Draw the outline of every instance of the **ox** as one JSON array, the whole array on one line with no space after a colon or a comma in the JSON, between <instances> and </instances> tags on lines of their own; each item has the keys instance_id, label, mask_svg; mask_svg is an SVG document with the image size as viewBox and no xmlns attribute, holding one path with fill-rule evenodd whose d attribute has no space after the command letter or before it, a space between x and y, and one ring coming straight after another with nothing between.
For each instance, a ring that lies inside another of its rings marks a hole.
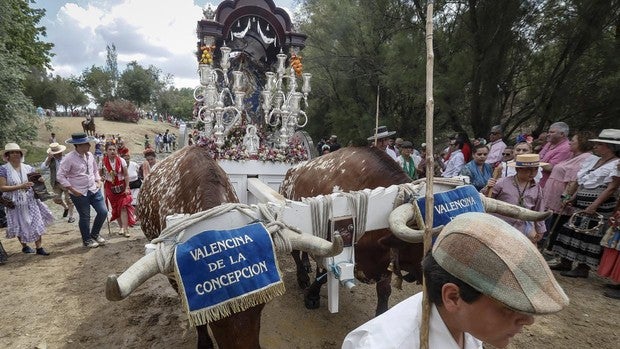
<instances>
[{"instance_id":1,"label":"ox","mask_svg":"<svg viewBox=\"0 0 620 349\"><path fill-rule=\"evenodd\" d=\"M194 146L181 149L159 163L143 183L138 203L138 216L142 222L141 226L147 239L155 239L166 226L165 216L177 213L194 213L210 209L223 203L239 202L226 174L209 155L206 149ZM206 325L197 327L198 337L197 348L214 348L213 342L209 335L207 326L210 326L216 343L220 349L259 349L260 316L265 304L261 304ZM120 300L126 297L136 288L151 277L159 273L155 253L150 253L138 261L120 276L112 275L108 277L106 288L106 297L110 300ZM342 243L332 244L308 234L302 234L291 240L291 245L295 248L322 255L335 255L342 249ZM176 282L171 281L174 287Z\"/></svg>"},{"instance_id":2,"label":"ox","mask_svg":"<svg viewBox=\"0 0 620 349\"><path fill-rule=\"evenodd\" d=\"M331 194L336 187L345 192L408 183L412 181L394 160L383 151L370 147L347 147L296 166L288 171L279 192L289 199L300 200L305 197ZM423 253L423 232L408 228L405 223L412 218L413 210L406 204L394 210L390 218L393 235L388 228L365 232L355 245L355 277L363 283L376 283L377 301L376 316L388 310L388 301L391 294L391 282L392 270L399 275L401 270L409 273L402 278L409 282L422 281L421 264ZM321 286L327 281L321 274L326 272L317 268L317 279L309 286L309 264L306 254L301 254L297 251L292 252L297 268L297 279L300 287L306 288L305 305L310 309L319 307L319 294ZM519 207L494 200L483 198L487 212L492 212L527 220L540 220L546 218L549 214L529 211Z\"/></svg>"}]
</instances>

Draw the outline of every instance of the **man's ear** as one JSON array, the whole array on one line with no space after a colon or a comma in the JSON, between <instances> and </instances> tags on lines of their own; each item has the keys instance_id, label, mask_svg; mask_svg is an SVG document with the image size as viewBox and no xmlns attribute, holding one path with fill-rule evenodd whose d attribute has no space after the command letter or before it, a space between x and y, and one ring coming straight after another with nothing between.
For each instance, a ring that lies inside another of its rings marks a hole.
<instances>
[{"instance_id":1,"label":"man's ear","mask_svg":"<svg viewBox=\"0 0 620 349\"><path fill-rule=\"evenodd\" d=\"M443 307L449 312L453 312L459 309L461 299L460 296L460 288L456 284L452 283L447 283L442 286L442 292L441 290L442 295Z\"/></svg>"}]
</instances>

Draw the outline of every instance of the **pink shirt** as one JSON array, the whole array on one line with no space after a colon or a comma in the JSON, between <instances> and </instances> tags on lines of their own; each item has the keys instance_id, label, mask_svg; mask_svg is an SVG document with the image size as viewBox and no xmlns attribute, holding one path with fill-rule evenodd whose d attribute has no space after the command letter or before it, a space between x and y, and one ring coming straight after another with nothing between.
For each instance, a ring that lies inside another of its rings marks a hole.
<instances>
[{"instance_id":1,"label":"pink shirt","mask_svg":"<svg viewBox=\"0 0 620 349\"><path fill-rule=\"evenodd\" d=\"M554 166L549 176L546 184L543 190L543 207L546 210L551 210L555 213L560 213L562 210L561 196L569 182L577 180L577 174L584 160L592 155L589 153L584 153L564 161ZM566 215L573 214L567 207L562 214Z\"/></svg>"},{"instance_id":2,"label":"pink shirt","mask_svg":"<svg viewBox=\"0 0 620 349\"><path fill-rule=\"evenodd\" d=\"M506 147L506 144L502 141L504 140L500 139L494 142L493 142L488 145L490 149L487 158L485 162L490 164L493 165L496 163L501 162L503 158L502 154Z\"/></svg>"},{"instance_id":3,"label":"pink shirt","mask_svg":"<svg viewBox=\"0 0 620 349\"><path fill-rule=\"evenodd\" d=\"M514 175L499 179L492 190L493 194L493 198L512 204L517 205L535 211L543 212L542 207L543 197L542 190L536 182L532 181L524 191L523 196L523 205L519 205L519 190L516 185ZM531 222L507 217L500 215L496 215L520 231L529 238L536 233L533 224L537 224L538 232L542 233L546 232L545 221Z\"/></svg>"},{"instance_id":4,"label":"pink shirt","mask_svg":"<svg viewBox=\"0 0 620 349\"><path fill-rule=\"evenodd\" d=\"M64 187L72 187L83 195L86 195L88 191L95 193L100 189L97 186L96 181L100 181L101 179L94 155L89 152L84 156L81 155L74 150L63 157L60 166L57 171L57 181Z\"/></svg>"},{"instance_id":5,"label":"pink shirt","mask_svg":"<svg viewBox=\"0 0 620 349\"><path fill-rule=\"evenodd\" d=\"M552 145L548 142L545 144L539 154L542 163L543 162L549 163L554 166L558 164L563 161L570 159L572 156L568 139L565 139L556 145ZM540 186L544 188L551 172L543 170L543 176L540 182Z\"/></svg>"}]
</instances>

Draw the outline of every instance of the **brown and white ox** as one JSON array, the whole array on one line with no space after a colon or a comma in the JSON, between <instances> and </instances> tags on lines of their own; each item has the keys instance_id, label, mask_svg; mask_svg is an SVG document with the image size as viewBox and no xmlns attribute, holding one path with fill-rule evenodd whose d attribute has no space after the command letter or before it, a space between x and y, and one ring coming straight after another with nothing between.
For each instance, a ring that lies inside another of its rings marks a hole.
<instances>
[{"instance_id":1,"label":"brown and white ox","mask_svg":"<svg viewBox=\"0 0 620 349\"><path fill-rule=\"evenodd\" d=\"M143 183L138 203L138 215L141 221L141 227L146 237L151 240L159 236L166 225L166 216L178 213L192 214L210 209L224 203L236 203L238 199L226 174L203 147L191 146L177 151L159 163ZM215 341L220 349L259 349L260 317L265 304L261 304L208 324L211 328ZM150 253L139 260L120 276L109 275L106 286L106 298L115 301L123 299L144 282L160 272L157 263L155 253ZM294 236L291 242L294 248L325 255L335 255L342 249L342 242L331 244L307 234ZM197 348L215 348L208 332L207 325L197 326L198 338Z\"/></svg>"},{"instance_id":2,"label":"brown and white ox","mask_svg":"<svg viewBox=\"0 0 620 349\"><path fill-rule=\"evenodd\" d=\"M347 147L319 157L288 170L279 192L289 199L294 200L333 193L335 187L344 192L361 190L365 188L371 189L412 182L411 180L397 163L383 151L370 147ZM365 283L376 283L377 301L376 316L388 310L388 301L391 294L391 284L392 270L405 271L409 273L402 278L409 282L422 281L421 264L423 253L423 232L406 227L413 214L409 204L404 204L393 211L394 224L390 223L396 229L392 232L388 229L383 229L365 232L355 245L355 275L358 280ZM321 286L326 282L326 278L321 276L326 271L317 269L317 278L309 287L309 263L306 255L294 250L292 254L297 266L297 279L300 287L306 288L305 305L310 309L319 307L319 294ZM482 198L486 211L526 220L540 220L546 218L549 214L531 211L492 199Z\"/></svg>"}]
</instances>

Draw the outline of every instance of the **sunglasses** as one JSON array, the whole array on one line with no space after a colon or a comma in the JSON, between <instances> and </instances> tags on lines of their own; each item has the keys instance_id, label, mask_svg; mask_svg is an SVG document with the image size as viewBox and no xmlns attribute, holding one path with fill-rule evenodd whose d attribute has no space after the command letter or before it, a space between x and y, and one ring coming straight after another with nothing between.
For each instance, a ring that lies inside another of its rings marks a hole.
<instances>
[{"instance_id":1,"label":"sunglasses","mask_svg":"<svg viewBox=\"0 0 620 349\"><path fill-rule=\"evenodd\" d=\"M512 155L512 153L502 153L503 156L508 156Z\"/></svg>"}]
</instances>

